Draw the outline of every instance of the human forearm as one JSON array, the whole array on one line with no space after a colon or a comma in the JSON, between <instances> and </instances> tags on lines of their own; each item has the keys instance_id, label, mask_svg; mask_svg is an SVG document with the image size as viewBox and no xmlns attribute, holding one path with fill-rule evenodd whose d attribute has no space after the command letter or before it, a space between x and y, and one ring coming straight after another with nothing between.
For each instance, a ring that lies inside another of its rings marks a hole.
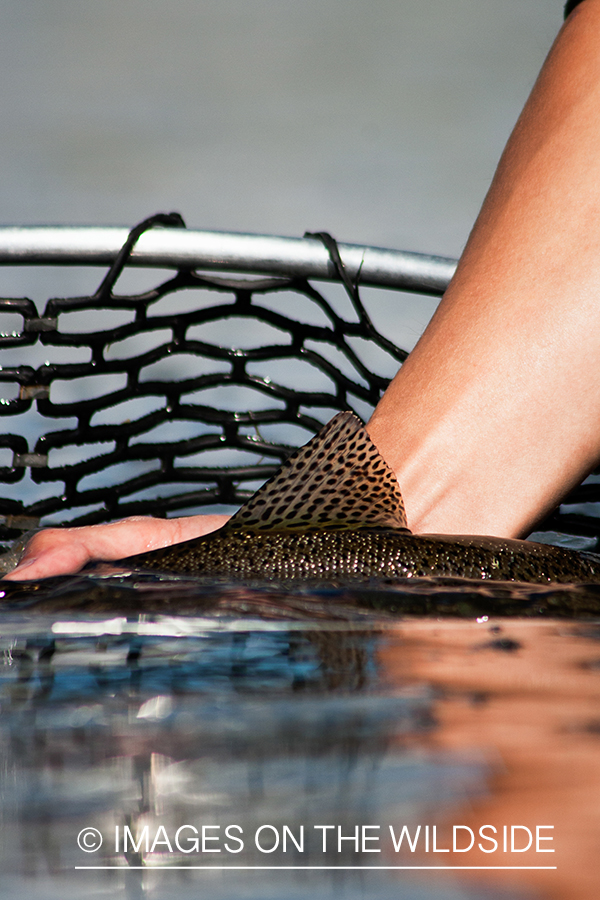
<instances>
[{"instance_id":1,"label":"human forearm","mask_svg":"<svg viewBox=\"0 0 600 900\"><path fill-rule=\"evenodd\" d=\"M397 474L405 499L410 524L415 530L523 535L591 468L600 454L600 111L600 1L587 0L571 16L557 40L508 145L452 283L425 334L386 393L369 424L371 436Z\"/></svg>"}]
</instances>

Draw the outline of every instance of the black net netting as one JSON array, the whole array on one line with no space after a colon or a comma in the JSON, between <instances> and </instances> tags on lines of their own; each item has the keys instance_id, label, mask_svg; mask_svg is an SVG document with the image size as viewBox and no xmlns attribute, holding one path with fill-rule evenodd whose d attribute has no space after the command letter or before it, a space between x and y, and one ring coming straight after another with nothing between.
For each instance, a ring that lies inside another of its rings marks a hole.
<instances>
[{"instance_id":1,"label":"black net netting","mask_svg":"<svg viewBox=\"0 0 600 900\"><path fill-rule=\"evenodd\" d=\"M238 506L275 472L281 462L337 411L351 408L365 419L408 352L394 343L392 330L375 326L356 284L348 277L335 242L325 232L309 236L325 243L341 285L328 285L333 297L303 277L266 277L206 274L185 266L158 277L156 286L138 293L121 294L116 290L138 238L149 227L183 227L178 214L157 215L135 227L98 289L91 295L48 299L42 313L30 298L0 298L0 312L20 323L16 329L0 336L4 357L0 371L0 414L5 418L0 439L0 541L6 542L39 525L97 523L134 514L171 515ZM544 525L547 530L585 537L590 548L600 531L593 504L600 501L600 479L592 475ZM50 358L36 365L33 349L41 345Z\"/></svg>"}]
</instances>

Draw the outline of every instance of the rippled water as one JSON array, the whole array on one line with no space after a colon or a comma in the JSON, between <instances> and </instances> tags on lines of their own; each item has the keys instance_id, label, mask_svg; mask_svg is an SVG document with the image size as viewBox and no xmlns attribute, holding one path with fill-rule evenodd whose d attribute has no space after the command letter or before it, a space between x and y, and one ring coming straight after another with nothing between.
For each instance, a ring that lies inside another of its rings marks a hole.
<instances>
[{"instance_id":1,"label":"rippled water","mask_svg":"<svg viewBox=\"0 0 600 900\"><path fill-rule=\"evenodd\" d=\"M600 616L595 617L598 589L424 582L368 590L251 588L169 579L159 581L78 576L34 584L4 583L0 623L0 895L4 897L235 898L307 897L461 900L534 897L597 897L600 809L596 801L600 784ZM400 848L394 850L404 825L408 829ZM467 852L471 831L477 839Z\"/></svg>"}]
</instances>

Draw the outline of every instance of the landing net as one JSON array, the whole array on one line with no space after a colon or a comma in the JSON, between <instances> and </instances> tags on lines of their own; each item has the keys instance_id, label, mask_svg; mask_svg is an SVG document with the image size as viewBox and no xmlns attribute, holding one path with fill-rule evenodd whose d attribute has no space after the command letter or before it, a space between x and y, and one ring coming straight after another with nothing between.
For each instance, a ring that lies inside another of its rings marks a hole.
<instances>
[{"instance_id":1,"label":"landing net","mask_svg":"<svg viewBox=\"0 0 600 900\"><path fill-rule=\"evenodd\" d=\"M96 229L64 229L66 237L76 233L78 244L55 242L53 230L0 229L0 264L111 265L97 289L89 295L47 299L42 310L29 298L0 297L2 362L0 378L0 542L42 525L99 523L134 514L169 516L236 507L249 497L295 448L310 438L335 412L352 408L364 421L408 352L396 343L385 314L376 328L368 305L372 289L384 289L389 310L411 294L440 297L453 271L453 260L337 244L326 233L299 240L188 232L177 214L153 216L132 230L120 250L93 247ZM596 538L600 531L593 504L600 501L600 485L592 475L542 527L567 534ZM121 293L121 282L141 266L156 279L152 287L131 293ZM197 238L233 250L228 254L210 248L201 253L185 249ZM138 250L138 239L159 235L160 251Z\"/></svg>"}]
</instances>

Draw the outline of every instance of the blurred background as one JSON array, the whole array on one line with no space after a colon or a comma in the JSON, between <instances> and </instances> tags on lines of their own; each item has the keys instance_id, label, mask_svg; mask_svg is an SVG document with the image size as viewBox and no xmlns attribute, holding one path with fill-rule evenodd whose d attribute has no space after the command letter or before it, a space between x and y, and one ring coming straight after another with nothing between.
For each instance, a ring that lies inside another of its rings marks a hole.
<instances>
[{"instance_id":1,"label":"blurred background","mask_svg":"<svg viewBox=\"0 0 600 900\"><path fill-rule=\"evenodd\" d=\"M1 0L0 71L4 88L0 97L0 224L132 224L155 211L177 209L193 228L301 235L306 230L328 229L340 240L458 256L487 189L503 146L562 20L562 0L220 0L52 0Z\"/></svg>"}]
</instances>

